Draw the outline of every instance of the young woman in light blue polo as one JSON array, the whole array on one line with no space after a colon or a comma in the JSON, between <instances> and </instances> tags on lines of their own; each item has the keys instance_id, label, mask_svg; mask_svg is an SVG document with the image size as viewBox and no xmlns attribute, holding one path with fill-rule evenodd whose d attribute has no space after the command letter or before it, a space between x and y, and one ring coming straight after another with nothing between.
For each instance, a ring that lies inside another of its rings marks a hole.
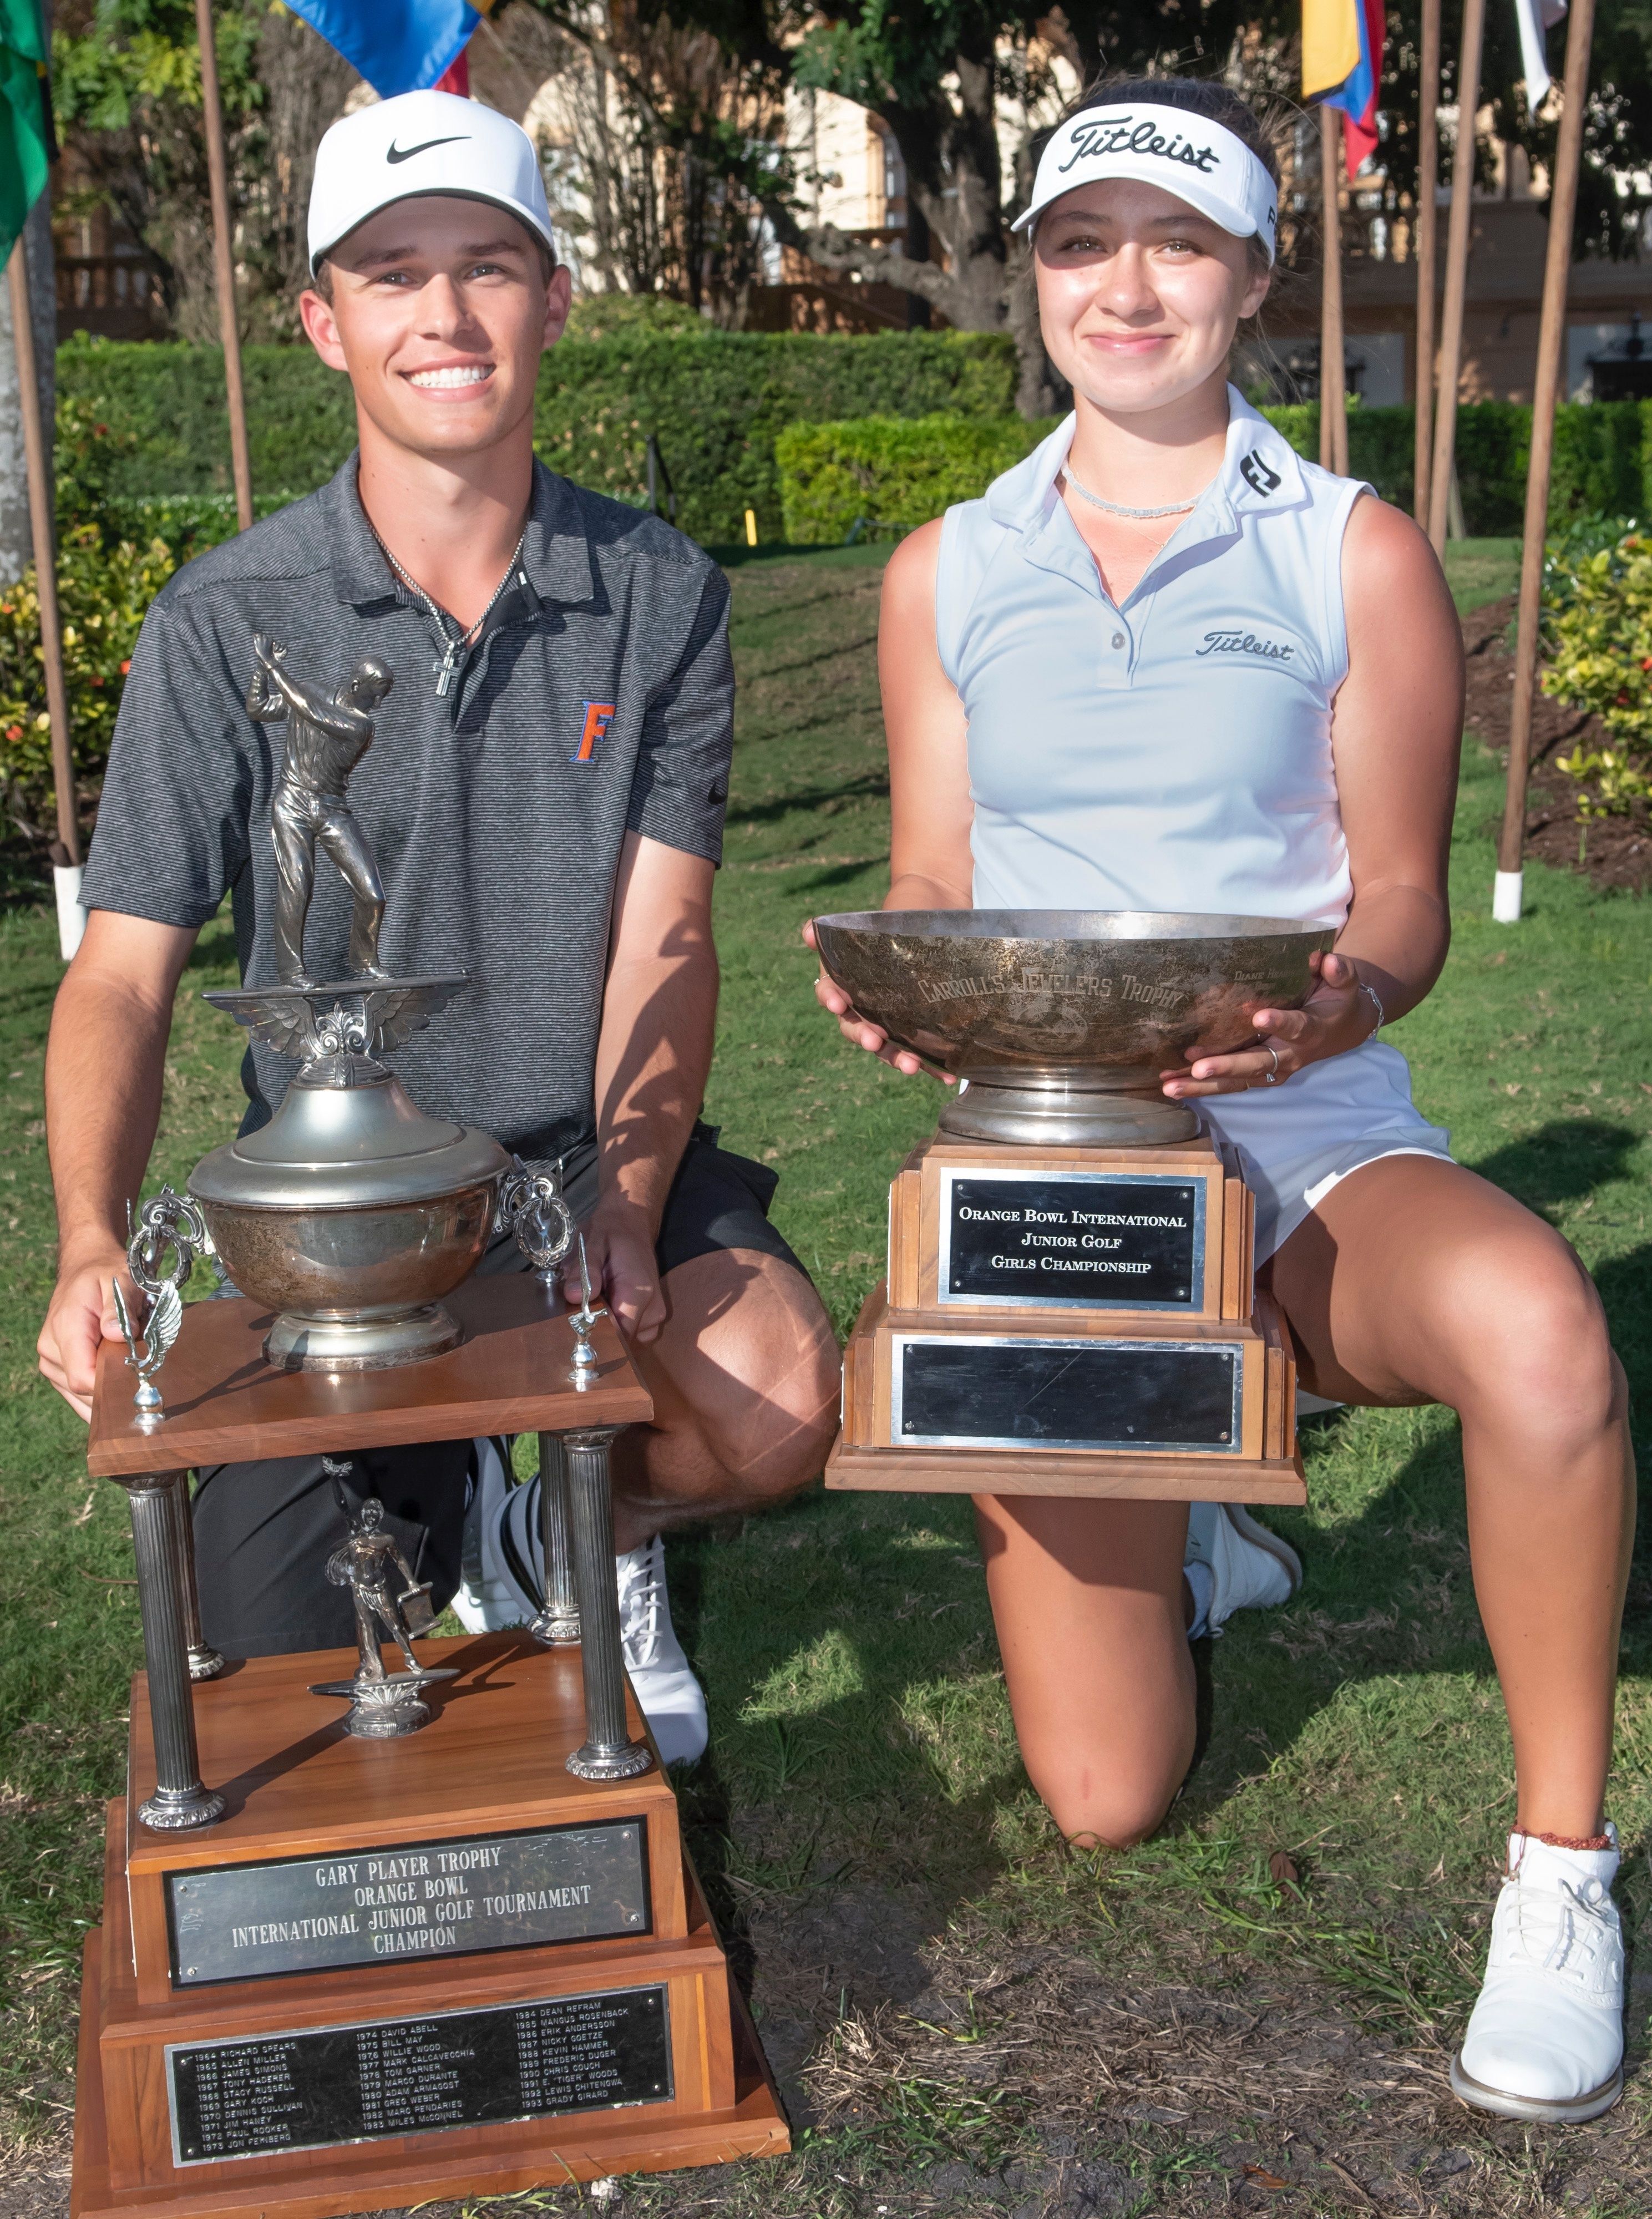
<instances>
[{"instance_id":1,"label":"young woman in light blue polo","mask_svg":"<svg viewBox=\"0 0 1652 2219\"><path fill-rule=\"evenodd\" d=\"M1634 1497L1624 1386L1594 1289L1570 1247L1547 1225L1450 1158L1446 1137L1413 1107L1406 1060L1376 1035L1430 991L1448 949L1446 858L1461 729L1463 656L1452 602L1425 538L1366 488L1304 463L1227 381L1235 333L1270 289L1278 171L1257 119L1222 86L1170 78L1103 87L1053 134L1026 215L1046 348L1074 392L1074 414L985 494L905 539L886 570L879 650L894 812L890 908L1115 909L1286 916L1338 929L1306 1008L1259 1015L1255 1043L1165 1075L1164 1087L1239 1149L1258 1202L1258 1255L1292 1325L1305 1389L1351 1404L1449 1404L1461 1418L1475 1586L1512 1728L1518 1799L1484 1986L1452 2074L1469 2103L1525 2120L1579 2121L1609 2108L1622 2090L1622 1944L1611 1892L1618 1852L1603 1808ZM1128 1844L1159 1824L1189 1766L1195 1733L1183 1508L1171 1504L1022 1498L977 1504L1009 1690L1028 1771L1065 1835ZM916 1071L824 980L818 992L853 1041Z\"/></svg>"}]
</instances>

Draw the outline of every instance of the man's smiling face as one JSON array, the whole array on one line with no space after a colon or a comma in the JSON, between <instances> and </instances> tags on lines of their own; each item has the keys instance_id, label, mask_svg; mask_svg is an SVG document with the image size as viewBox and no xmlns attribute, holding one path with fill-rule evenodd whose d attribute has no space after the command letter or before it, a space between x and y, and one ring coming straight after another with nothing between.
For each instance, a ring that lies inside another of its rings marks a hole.
<instances>
[{"instance_id":1,"label":"man's smiling face","mask_svg":"<svg viewBox=\"0 0 1652 2219\"><path fill-rule=\"evenodd\" d=\"M327 258L328 291L307 290L300 305L304 327L324 362L348 373L362 413L392 445L422 455L455 459L495 446L531 415L539 357L562 332L569 301L569 273L560 266L546 276L544 250L524 223L491 203L450 196L417 196L380 211L351 233Z\"/></svg>"}]
</instances>

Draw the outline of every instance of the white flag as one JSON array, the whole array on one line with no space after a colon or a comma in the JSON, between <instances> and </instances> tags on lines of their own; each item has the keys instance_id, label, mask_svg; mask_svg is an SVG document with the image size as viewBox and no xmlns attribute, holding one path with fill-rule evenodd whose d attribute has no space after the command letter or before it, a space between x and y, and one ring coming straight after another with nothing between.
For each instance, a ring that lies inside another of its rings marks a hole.
<instances>
[{"instance_id":1,"label":"white flag","mask_svg":"<svg viewBox=\"0 0 1652 2219\"><path fill-rule=\"evenodd\" d=\"M1567 13L1567 0L1514 0L1523 59L1523 66L1529 109L1535 111L1545 97L1552 82L1545 58L1545 31L1561 20Z\"/></svg>"}]
</instances>

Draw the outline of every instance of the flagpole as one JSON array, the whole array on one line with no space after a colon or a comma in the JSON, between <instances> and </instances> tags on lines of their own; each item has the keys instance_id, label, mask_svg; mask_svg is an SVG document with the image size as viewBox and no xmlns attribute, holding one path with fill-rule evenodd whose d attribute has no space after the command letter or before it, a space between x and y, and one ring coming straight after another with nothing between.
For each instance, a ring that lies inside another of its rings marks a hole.
<instances>
[{"instance_id":1,"label":"flagpole","mask_svg":"<svg viewBox=\"0 0 1652 2219\"><path fill-rule=\"evenodd\" d=\"M1428 533L1437 555L1443 557L1453 474L1456 426L1462 353L1475 153L1475 118L1478 106L1484 26L1484 0L1465 0L1458 69L1458 120L1454 158L1441 337L1438 404L1430 482Z\"/></svg>"},{"instance_id":2,"label":"flagpole","mask_svg":"<svg viewBox=\"0 0 1652 2219\"><path fill-rule=\"evenodd\" d=\"M1320 459L1321 467L1345 476L1348 474L1348 439L1346 412L1339 192L1341 115L1323 101L1320 105L1322 183L1322 295L1320 389Z\"/></svg>"},{"instance_id":3,"label":"flagpole","mask_svg":"<svg viewBox=\"0 0 1652 2219\"><path fill-rule=\"evenodd\" d=\"M1413 516L1425 529L1429 519L1435 374L1438 145L1438 125L1441 37L1440 0L1422 0L1419 65L1418 165L1414 231L1417 295L1414 355L1415 419Z\"/></svg>"},{"instance_id":4,"label":"flagpole","mask_svg":"<svg viewBox=\"0 0 1652 2219\"><path fill-rule=\"evenodd\" d=\"M239 530L246 531L253 521L252 480L240 352L227 165L211 0L196 0L203 117L213 219L216 286L223 352L233 481Z\"/></svg>"},{"instance_id":5,"label":"flagpole","mask_svg":"<svg viewBox=\"0 0 1652 2219\"><path fill-rule=\"evenodd\" d=\"M1521 914L1525 824L1531 728L1537 683L1543 570L1547 528L1555 417L1562 371L1568 294L1595 0L1572 0L1567 43L1562 111L1551 186L1543 301L1532 411L1531 461L1527 482L1506 799L1494 893L1494 918L1500 923L1517 923Z\"/></svg>"},{"instance_id":6,"label":"flagpole","mask_svg":"<svg viewBox=\"0 0 1652 2219\"><path fill-rule=\"evenodd\" d=\"M78 904L82 863L56 581L54 529L49 495L48 456L40 407L24 238L20 233L8 261L7 276L20 403L43 657L58 834L53 861L61 954L67 961L78 946L85 917Z\"/></svg>"}]
</instances>

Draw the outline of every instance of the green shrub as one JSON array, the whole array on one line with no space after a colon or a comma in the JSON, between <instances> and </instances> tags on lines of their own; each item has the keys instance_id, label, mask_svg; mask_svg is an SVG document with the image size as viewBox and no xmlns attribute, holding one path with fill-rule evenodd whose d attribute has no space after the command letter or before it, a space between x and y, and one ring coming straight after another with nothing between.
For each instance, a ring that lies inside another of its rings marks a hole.
<instances>
[{"instance_id":1,"label":"green shrub","mask_svg":"<svg viewBox=\"0 0 1652 2219\"><path fill-rule=\"evenodd\" d=\"M953 500L977 497L997 473L1016 460L1050 428L1004 416L995 426L936 417L933 428L910 421L891 445L892 425L876 420L866 428L850 424L814 425L811 430L829 436L825 445L787 440L781 448L784 511L788 538L841 539L837 519L861 515L911 528ZM1652 402L1564 405L1557 413L1550 526L1559 532L1591 516L1624 517L1652 502ZM1522 528L1530 442L1530 408L1514 404L1485 401L1458 410L1456 469L1466 525L1471 536L1517 536ZM1351 474L1371 484L1379 496L1410 513L1414 498L1414 411L1408 407L1355 407L1348 413ZM1307 460L1318 460L1320 409L1314 403L1270 405L1260 412ZM811 479L829 451L841 453L840 477L818 494L805 491L794 476L806 455ZM923 488L949 488L937 507L925 509ZM932 470L921 452L924 440L939 441Z\"/></svg>"},{"instance_id":2,"label":"green shrub","mask_svg":"<svg viewBox=\"0 0 1652 2219\"><path fill-rule=\"evenodd\" d=\"M1652 797L1652 541L1633 531L1607 547L1551 564L1549 618L1551 657L1541 680L1545 693L1593 712L1609 736L1607 745L1581 743L1557 761L1557 767L1580 783L1579 813L1585 817L1620 814Z\"/></svg>"},{"instance_id":3,"label":"green shrub","mask_svg":"<svg viewBox=\"0 0 1652 2219\"><path fill-rule=\"evenodd\" d=\"M972 420L939 414L913 419L876 416L846 423L794 424L780 432L774 444L782 490L786 538L792 544L841 544L858 522L905 531L929 520L952 504L977 497L993 479L1021 460L1052 427L1014 416Z\"/></svg>"},{"instance_id":4,"label":"green shrub","mask_svg":"<svg viewBox=\"0 0 1652 2219\"><path fill-rule=\"evenodd\" d=\"M140 625L151 601L177 566L171 552L162 540L108 545L96 525L64 533L59 550L57 580L76 786L101 778ZM56 811L35 573L33 568L0 595L0 768L9 815L27 836L47 838Z\"/></svg>"},{"instance_id":5,"label":"green shrub","mask_svg":"<svg viewBox=\"0 0 1652 2219\"><path fill-rule=\"evenodd\" d=\"M705 544L742 540L744 510L754 508L764 539L779 536L782 510L773 443L787 423L875 415L1002 416L1011 409L1015 376L1013 341L999 334L891 333L866 338L705 333L702 326L663 333L652 315L597 339L568 337L545 357L536 406L536 444L550 467L624 500L644 499L647 438L655 436L677 495L679 525ZM172 344L121 345L78 338L59 351L59 386L67 398L87 404L132 444L109 460L106 495L115 500L228 493L231 476L220 351ZM305 347L256 346L244 353L254 488L304 493L326 482L354 445L355 426L349 385Z\"/></svg>"},{"instance_id":6,"label":"green shrub","mask_svg":"<svg viewBox=\"0 0 1652 2219\"><path fill-rule=\"evenodd\" d=\"M1382 499L1410 511L1414 488L1414 413L1409 407L1367 407L1355 403L1348 411L1351 474L1370 483ZM1259 411L1304 458L1317 463L1319 458L1320 405L1316 402L1266 405Z\"/></svg>"}]
</instances>

